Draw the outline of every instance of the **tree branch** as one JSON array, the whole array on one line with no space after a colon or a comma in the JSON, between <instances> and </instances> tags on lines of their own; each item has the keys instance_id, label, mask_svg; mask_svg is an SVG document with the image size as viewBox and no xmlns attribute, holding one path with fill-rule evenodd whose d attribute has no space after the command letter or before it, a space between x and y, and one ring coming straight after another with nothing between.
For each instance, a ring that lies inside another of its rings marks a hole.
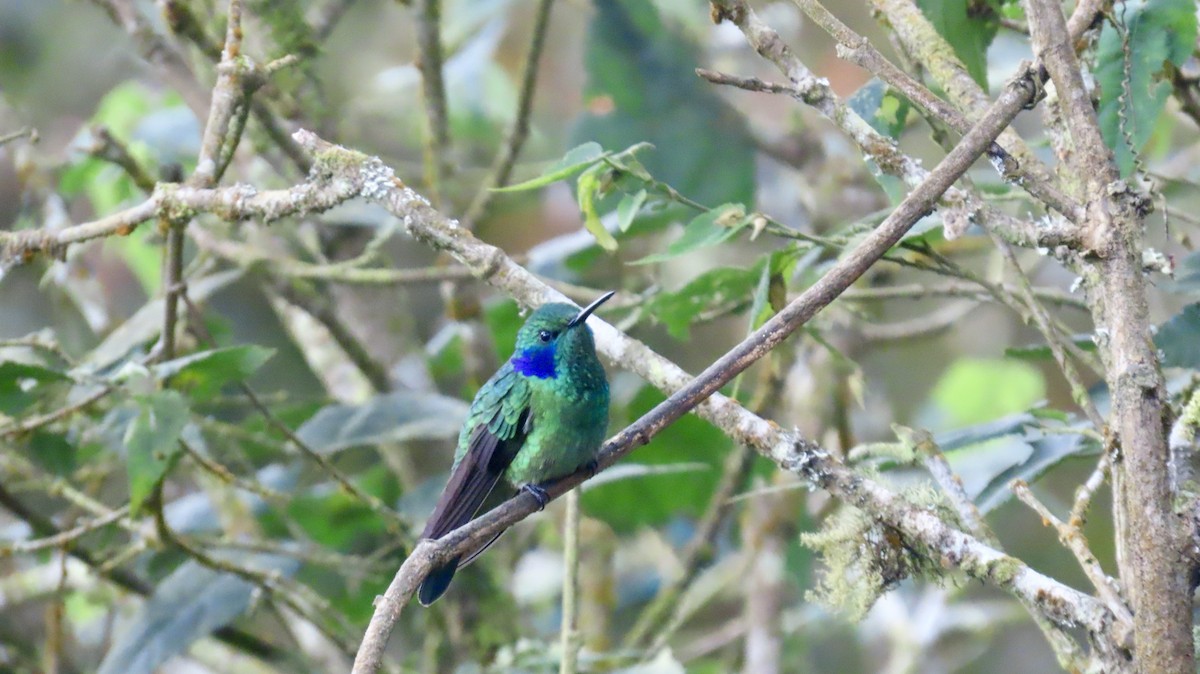
<instances>
[{"instance_id":1,"label":"tree branch","mask_svg":"<svg viewBox=\"0 0 1200 674\"><path fill-rule=\"evenodd\" d=\"M1071 168L1083 179L1087 216L1082 234L1085 247L1098 258L1094 270L1085 272L1113 406L1111 424L1120 442L1122 461L1113 466L1120 574L1133 608L1136 664L1139 672L1195 672L1191 600L1184 547L1189 538L1173 509L1166 438L1166 393L1150 329L1141 254L1141 241L1148 202L1122 181L1103 138L1058 3L1053 0L1027 0L1026 7L1035 49L1054 82L1074 149Z\"/></svg>"},{"instance_id":2,"label":"tree branch","mask_svg":"<svg viewBox=\"0 0 1200 674\"><path fill-rule=\"evenodd\" d=\"M910 503L877 482L858 475L815 444L756 415L717 392L729 380L779 344L834 299L894 245L952 183L981 155L1021 107L1012 103L1030 94L1020 79L1007 87L993 108L881 225L830 268L829 272L762 327L694 379L672 363L598 319L593 324L600 352L672 396L606 443L598 461L601 467L609 466L693 408L737 442L749 445L784 469L855 504L937 554L945 564L1013 594L1032 612L1064 625L1079 626L1096 636L1099 644L1111 643L1111 613L1099 602L1037 572L968 535L953 529L931 512ZM267 222L289 215L322 211L356 196L376 201L404 223L409 233L433 248L449 253L488 282L504 289L528 307L562 297L497 249L482 242L437 211L376 158L331 145L302 130L295 139L312 154L315 166L307 182L288 189L259 192L244 185L209 190L177 185L159 185L148 201L104 220L128 223L162 214L207 211L231 220L259 218ZM377 607L356 659L355 673L374 672L381 663L384 646L404 604L432 565L492 536L535 511L533 497L521 495L436 542L422 541L401 567ZM30 253L79 240L81 231L99 237L105 228L89 223L51 232L37 230L0 234L5 250ZM547 487L554 497L580 483L586 475L576 474Z\"/></svg>"}]
</instances>

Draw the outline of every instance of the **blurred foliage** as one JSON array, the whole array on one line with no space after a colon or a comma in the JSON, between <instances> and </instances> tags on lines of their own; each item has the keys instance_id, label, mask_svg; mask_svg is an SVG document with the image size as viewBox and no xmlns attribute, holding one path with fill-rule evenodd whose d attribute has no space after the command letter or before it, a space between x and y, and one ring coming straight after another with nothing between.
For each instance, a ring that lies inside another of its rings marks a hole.
<instances>
[{"instance_id":1,"label":"blurred foliage","mask_svg":"<svg viewBox=\"0 0 1200 674\"><path fill-rule=\"evenodd\" d=\"M1095 75L1100 91L1098 114L1105 141L1114 150L1122 175L1128 175L1133 171L1137 153L1163 125L1163 114L1170 91L1169 70L1182 66L1195 50L1197 35L1197 22L1194 3L1189 0L1146 0L1123 4L1112 11L1116 20L1105 25L1099 43Z\"/></svg>"},{"instance_id":2,"label":"blurred foliage","mask_svg":"<svg viewBox=\"0 0 1200 674\"><path fill-rule=\"evenodd\" d=\"M202 216L189 223L175 353L163 358L165 222L0 271L0 671L83 671L345 671L373 608L442 489L469 396L512 351L522 312L410 239L377 208L349 204L324 215L266 225ZM525 146L510 186L498 189L475 231L583 301L610 287L622 291L601 316L691 371L699 372L807 288L874 228L908 188L859 155L824 119L787 97L720 90L694 75L696 66L769 76L730 25L710 26L704 4L684 0L556 2ZM739 671L755 628L778 638L786 671L900 671L893 663L919 648L931 672L1046 671L1056 663L1028 621L1017 622L971 584L929 588L940 563L851 506L833 507L760 458L732 463L733 441L691 414L585 488L581 671L651 674ZM988 294L1015 281L982 229L948 242L932 213L853 289L723 391L781 426L796 428L924 507L951 517L892 423L928 429L1010 553L1067 582L1079 580L1070 558L1034 535L1039 520L1012 505L1011 480L1026 479L1059 511L1092 467L1100 444L1058 371L1044 335ZM0 145L0 219L8 229L55 228L112 214L147 197L129 170L113 160L106 133L147 176L194 171L214 65L198 37L224 35L224 2L125 3L149 31L130 36L93 3L0 1L0 133L36 126L42 141ZM269 188L295 184L304 175L263 118L381 156L405 182L424 192L424 112L409 3L248 1L244 52L261 64L289 53L300 59L263 86L223 183ZM389 652L405 671L557 672L562 560L558 505L505 535L433 609L406 608ZM1145 0L1105 24L1095 57L1101 127L1127 175L1139 160L1183 188L1168 228L1152 227L1153 246L1177 252L1196 236L1194 130L1178 123L1169 74L1191 60L1197 35L1193 4L1179 0ZM511 0L446 0L442 25L453 170L440 189L448 214L460 217L481 188L516 109L536 3ZM1023 37L1001 25L1024 20L1014 1L921 0L918 4L978 84L1025 56ZM1181 254L1174 280L1154 276L1155 341L1182 397L1200 369L1200 256ZM856 71L828 73L855 113L917 160L941 157L918 110L891 88ZM1068 299L1044 303L1062 339L1074 346L1098 405L1106 398L1091 325L1067 270L1050 256L1019 252L1033 285ZM658 592L683 577L674 621L653 626L668 648L649 654L620 644ZM662 392L612 366L612 430L634 421L664 399ZM806 61L833 69L829 45L800 36L792 3L755 3ZM1039 209L981 162L970 178L1006 214L1023 219ZM747 593L763 560L778 571L769 625L754 624ZM348 269L421 269L436 283L351 283L337 275ZM158 7L189 12L200 32L173 34ZM1103 564L1112 569L1110 531L1088 532ZM863 11L829 5L860 30L879 29ZM810 590L863 624L805 602ZM964 629L955 610L975 607L986 617ZM974 293L935 293L945 283L973 284ZM165 52L179 54L184 74L161 66ZM965 303L968 310L945 322L941 310ZM295 272L297 261L323 270L323 276Z\"/></svg>"}]
</instances>

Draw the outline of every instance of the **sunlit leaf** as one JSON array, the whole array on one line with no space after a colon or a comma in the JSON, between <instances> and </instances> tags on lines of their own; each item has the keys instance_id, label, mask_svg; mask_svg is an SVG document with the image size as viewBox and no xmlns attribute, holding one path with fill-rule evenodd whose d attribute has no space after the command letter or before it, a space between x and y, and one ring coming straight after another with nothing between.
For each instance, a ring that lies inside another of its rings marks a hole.
<instances>
[{"instance_id":1,"label":"sunlit leaf","mask_svg":"<svg viewBox=\"0 0 1200 674\"><path fill-rule=\"evenodd\" d=\"M932 398L950 417L954 425L978 424L1006 414L1028 409L1045 397L1045 383L1040 371L1027 364L1015 361L960 358L953 363L939 381L932 394Z\"/></svg>"},{"instance_id":2,"label":"sunlit leaf","mask_svg":"<svg viewBox=\"0 0 1200 674\"><path fill-rule=\"evenodd\" d=\"M597 212L595 203L601 188L598 166L581 174L577 182L577 198L581 212L584 217L585 228L595 237L597 243L604 249L610 251L616 250L618 243L602 222Z\"/></svg>"}]
</instances>

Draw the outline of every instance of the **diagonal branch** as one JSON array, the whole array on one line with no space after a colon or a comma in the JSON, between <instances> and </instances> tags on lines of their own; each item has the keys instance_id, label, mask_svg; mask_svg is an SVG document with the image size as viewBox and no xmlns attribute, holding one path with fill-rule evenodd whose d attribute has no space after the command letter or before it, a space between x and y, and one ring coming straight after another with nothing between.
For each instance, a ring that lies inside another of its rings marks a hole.
<instances>
[{"instance_id":1,"label":"diagonal branch","mask_svg":"<svg viewBox=\"0 0 1200 674\"><path fill-rule=\"evenodd\" d=\"M1033 614L1087 630L1100 645L1112 644L1112 615L1102 603L1041 574L971 536L954 529L930 511L914 505L877 482L860 476L812 442L782 429L717 392L726 382L779 344L832 301L893 246L990 144L1020 108L1011 103L1028 95L1023 79L1009 85L988 114L875 231L831 268L829 272L761 328L694 379L677 366L602 321L593 322L600 353L672 395L605 444L598 465L608 467L692 409L737 442L750 446L782 468L859 506L941 560L949 569L956 569L1015 595ZM458 259L484 280L507 291L526 306L562 297L496 248L486 244L436 210L376 158L341 148L304 131L296 133L296 141L312 154L315 166L308 181L289 189L259 192L247 186L209 189L160 184L150 200L129 210L143 219L182 210L214 212L228 219L260 218L269 222L292 214L322 211L356 196L376 201L401 221L415 238ZM437 541L422 541L407 559L380 600L359 651L354 671L360 674L378 670L387 639L408 597L433 565L489 538L534 512L536 503L524 494ZM97 236L95 222L50 232L32 231L0 234L4 249L29 252L28 244L62 245L59 236L74 237L80 228ZM578 473L547 487L551 496L559 496L587 477ZM128 211L109 218L127 223L136 221Z\"/></svg>"},{"instance_id":2,"label":"diagonal branch","mask_svg":"<svg viewBox=\"0 0 1200 674\"><path fill-rule=\"evenodd\" d=\"M1014 103L1029 95L1022 79L1011 84L981 122L860 246L840 260L828 273L759 330L693 379L643 346L597 320L594 327L601 352L673 394L668 399L606 443L597 463L606 468L693 408L738 442L746 443L776 463L839 496L865 505L872 513L942 554L949 565L1015 593L1032 612L1064 624L1084 625L1094 633L1107 632L1112 616L1098 602L1035 572L1019 562L950 527L936 517L912 507L881 485L855 474L816 445L783 430L717 393L718 389L781 342L834 299L891 248L988 147L1022 106ZM435 542L422 541L402 566L376 607L353 670L362 674L378 669L386 641L406 602L432 566L490 538L535 511L534 498L522 495ZM496 249L478 242L455 223L447 221L407 188L378 195L390 212L404 218L412 234L437 249L449 252L490 282L509 291L527 305L557 298L555 294ZM575 474L547 487L550 496L558 496L583 481L585 474ZM327 145L307 133L299 141L321 153Z\"/></svg>"}]
</instances>

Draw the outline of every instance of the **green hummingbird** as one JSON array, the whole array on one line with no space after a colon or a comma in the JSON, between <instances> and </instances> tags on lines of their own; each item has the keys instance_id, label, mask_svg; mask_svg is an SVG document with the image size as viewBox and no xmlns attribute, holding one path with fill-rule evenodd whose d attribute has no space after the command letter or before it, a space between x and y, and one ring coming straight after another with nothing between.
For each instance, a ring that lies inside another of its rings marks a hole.
<instances>
[{"instance_id":1,"label":"green hummingbird","mask_svg":"<svg viewBox=\"0 0 1200 674\"><path fill-rule=\"evenodd\" d=\"M550 499L540 484L572 473L585 465L593 465L608 426L609 390L605 372L597 357L592 332L586 324L587 317L615 293L608 292L581 310L566 303L547 303L533 312L519 331L513 356L477 391L460 434L450 478L420 537L434 540L472 520L501 478L517 489L530 492L543 508ZM467 564L491 544L495 538L464 559L456 558L431 571L418 590L420 604L428 606L446 591L458 567Z\"/></svg>"}]
</instances>

